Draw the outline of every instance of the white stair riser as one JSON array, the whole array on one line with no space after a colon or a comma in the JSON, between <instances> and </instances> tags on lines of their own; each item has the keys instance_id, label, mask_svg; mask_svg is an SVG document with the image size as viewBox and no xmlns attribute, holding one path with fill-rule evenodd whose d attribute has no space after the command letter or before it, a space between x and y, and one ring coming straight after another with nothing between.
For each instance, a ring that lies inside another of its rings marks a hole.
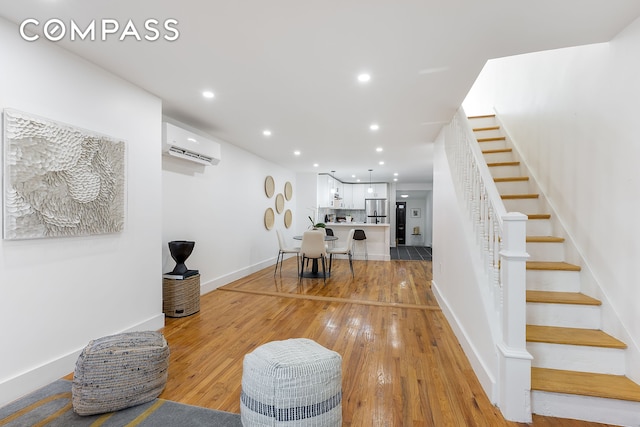
<instances>
[{"instance_id":1,"label":"white stair riser","mask_svg":"<svg viewBox=\"0 0 640 427\"><path fill-rule=\"evenodd\" d=\"M540 198L535 199L503 199L505 207L508 212L522 212L527 214L534 213L548 213L548 211Z\"/></svg>"},{"instance_id":2,"label":"white stair riser","mask_svg":"<svg viewBox=\"0 0 640 427\"><path fill-rule=\"evenodd\" d=\"M485 127L496 126L497 125L497 121L495 117L484 117L482 118L473 118L469 119L469 122L472 128L472 129L477 128L481 128Z\"/></svg>"},{"instance_id":3,"label":"white stair riser","mask_svg":"<svg viewBox=\"0 0 640 427\"><path fill-rule=\"evenodd\" d=\"M497 182L495 183L499 193L501 194L524 194L532 192L529 181L508 181L506 182Z\"/></svg>"},{"instance_id":4,"label":"white stair riser","mask_svg":"<svg viewBox=\"0 0 640 427\"><path fill-rule=\"evenodd\" d=\"M501 129L496 129L498 130L475 131L474 134L477 139L486 138L501 137L505 136ZM483 126L481 127L486 127L497 126L494 124L487 126ZM478 126L473 126L476 127L480 127Z\"/></svg>"},{"instance_id":5,"label":"white stair riser","mask_svg":"<svg viewBox=\"0 0 640 427\"><path fill-rule=\"evenodd\" d=\"M634 402L575 395L570 395L531 390L531 407L534 414L557 417L624 426L640 426L640 402Z\"/></svg>"},{"instance_id":6,"label":"white stair riser","mask_svg":"<svg viewBox=\"0 0 640 427\"><path fill-rule=\"evenodd\" d=\"M553 235L553 227L550 220L547 219L543 220L532 220L528 220L526 225L527 235L548 236Z\"/></svg>"},{"instance_id":7,"label":"white stair riser","mask_svg":"<svg viewBox=\"0 0 640 427\"><path fill-rule=\"evenodd\" d=\"M509 152L500 152L498 153L483 153L484 158L487 163L498 162L503 162L514 161L513 158L514 158L513 153ZM487 150L486 148L482 147L483 150Z\"/></svg>"},{"instance_id":8,"label":"white stair riser","mask_svg":"<svg viewBox=\"0 0 640 427\"><path fill-rule=\"evenodd\" d=\"M532 367L536 367L554 369L615 375L624 375L625 359L624 351L620 349L616 349L596 347L541 343L536 342L532 343L528 342L526 348L533 357Z\"/></svg>"},{"instance_id":9,"label":"white stair riser","mask_svg":"<svg viewBox=\"0 0 640 427\"><path fill-rule=\"evenodd\" d=\"M580 292L580 281L579 272L571 271L530 270L526 270L526 285L528 290L554 291L565 292Z\"/></svg>"},{"instance_id":10,"label":"white stair riser","mask_svg":"<svg viewBox=\"0 0 640 427\"><path fill-rule=\"evenodd\" d=\"M564 261L565 257L564 250L564 246L562 243L538 242L528 242L526 245L527 252L530 256L530 260L535 261Z\"/></svg>"},{"instance_id":11,"label":"white stair riser","mask_svg":"<svg viewBox=\"0 0 640 427\"><path fill-rule=\"evenodd\" d=\"M550 326L591 329L601 329L601 319L600 306L579 305L569 304L560 304L538 303L528 302L526 305L526 318L527 324L532 325Z\"/></svg>"},{"instance_id":12,"label":"white stair riser","mask_svg":"<svg viewBox=\"0 0 640 427\"><path fill-rule=\"evenodd\" d=\"M481 151L488 150L493 150L507 148L507 144L506 141L502 140L498 140L494 141L491 141L479 142L479 146L481 150Z\"/></svg>"},{"instance_id":13,"label":"white stair riser","mask_svg":"<svg viewBox=\"0 0 640 427\"><path fill-rule=\"evenodd\" d=\"M498 177L502 177L521 176L520 170L520 166L495 166L489 168L491 174L494 178Z\"/></svg>"}]
</instances>

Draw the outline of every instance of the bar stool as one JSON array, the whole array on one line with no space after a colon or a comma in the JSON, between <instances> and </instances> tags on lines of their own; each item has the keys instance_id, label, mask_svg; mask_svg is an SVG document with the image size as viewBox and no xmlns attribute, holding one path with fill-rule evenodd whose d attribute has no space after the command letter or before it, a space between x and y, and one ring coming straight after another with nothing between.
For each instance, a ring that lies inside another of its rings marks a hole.
<instances>
[{"instance_id":1,"label":"bar stool","mask_svg":"<svg viewBox=\"0 0 640 427\"><path fill-rule=\"evenodd\" d=\"M355 247L360 244L364 244L365 260L368 260L368 256L366 240L366 235L363 229L355 229L353 237L354 243L354 256L355 254Z\"/></svg>"}]
</instances>

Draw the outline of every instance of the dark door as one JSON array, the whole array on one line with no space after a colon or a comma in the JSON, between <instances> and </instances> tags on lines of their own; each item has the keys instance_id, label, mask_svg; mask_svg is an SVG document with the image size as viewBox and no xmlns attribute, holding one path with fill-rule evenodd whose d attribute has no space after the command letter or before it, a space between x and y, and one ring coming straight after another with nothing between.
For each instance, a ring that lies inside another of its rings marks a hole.
<instances>
[{"instance_id":1,"label":"dark door","mask_svg":"<svg viewBox=\"0 0 640 427\"><path fill-rule=\"evenodd\" d=\"M406 220L406 202L396 202L396 243L403 246L406 242L405 228Z\"/></svg>"}]
</instances>

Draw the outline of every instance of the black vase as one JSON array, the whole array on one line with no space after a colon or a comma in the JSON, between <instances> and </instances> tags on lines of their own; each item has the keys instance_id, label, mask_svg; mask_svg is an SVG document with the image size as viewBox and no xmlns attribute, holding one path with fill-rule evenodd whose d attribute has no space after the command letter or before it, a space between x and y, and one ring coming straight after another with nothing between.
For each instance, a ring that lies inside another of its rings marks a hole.
<instances>
[{"instance_id":1,"label":"black vase","mask_svg":"<svg viewBox=\"0 0 640 427\"><path fill-rule=\"evenodd\" d=\"M170 252L172 257L176 263L176 265L171 273L177 275L185 275L189 271L185 263L186 259L190 256L193 250L195 243L194 241L172 241L168 243Z\"/></svg>"}]
</instances>

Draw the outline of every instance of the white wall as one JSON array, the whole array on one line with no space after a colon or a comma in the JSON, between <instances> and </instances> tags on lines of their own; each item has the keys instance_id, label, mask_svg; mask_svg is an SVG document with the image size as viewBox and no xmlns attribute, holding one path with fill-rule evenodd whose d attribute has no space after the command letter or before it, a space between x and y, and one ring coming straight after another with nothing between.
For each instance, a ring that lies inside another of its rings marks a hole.
<instances>
[{"instance_id":1,"label":"white wall","mask_svg":"<svg viewBox=\"0 0 640 427\"><path fill-rule=\"evenodd\" d=\"M640 143L638 137L638 101L640 94L640 18L608 43L520 56L491 61L486 67L464 104L468 114L475 114L493 105L529 167L576 246L600 287L592 283L585 283L586 291L609 302L621 320L624 329L605 317L605 329L633 345L629 340L634 340L636 355L640 339L640 315L638 309L640 294L636 262L640 257L640 223L636 218L640 208ZM627 365L629 375L640 381L640 360Z\"/></svg>"},{"instance_id":2,"label":"white wall","mask_svg":"<svg viewBox=\"0 0 640 427\"><path fill-rule=\"evenodd\" d=\"M73 371L78 353L91 339L131 329L157 329L163 326L160 268L161 185L160 162L161 102L154 97L47 42L27 43L20 38L16 26L0 18L0 108L13 108L125 140L127 153L127 213L125 230L121 233L88 237L60 238L0 242L0 296L3 312L0 334L0 405Z\"/></svg>"},{"instance_id":3,"label":"white wall","mask_svg":"<svg viewBox=\"0 0 640 427\"><path fill-rule=\"evenodd\" d=\"M297 219L296 199L298 191L295 174L233 145L217 140L221 145L221 162L214 166L203 166L183 160L166 156L162 157L163 200L162 207L162 248L163 272L171 271L175 265L168 249L168 242L174 240L192 240L196 242L193 253L186 262L187 268L199 270L201 275L201 288L204 293L272 264L278 253L276 229L281 228L287 236L293 236ZM293 211L293 225L287 230L284 226L284 212L275 216L275 227L268 231L264 224L265 209L272 208L276 213L275 196L266 198L264 182L268 174L275 180L275 194L284 193L284 186L287 181L292 182L294 197L285 203L285 208ZM167 119L175 124L196 132L197 130L176 121Z\"/></svg>"},{"instance_id":4,"label":"white wall","mask_svg":"<svg viewBox=\"0 0 640 427\"><path fill-rule=\"evenodd\" d=\"M479 275L476 260L471 252L469 238L473 239L474 234L467 227L467 218L463 218L456 194L444 148L444 130L435 142L434 156L433 195L433 289L440 305L468 358L476 375L491 401L495 403L496 386L498 375L498 362L491 321L487 318L483 298L478 285Z\"/></svg>"}]
</instances>

